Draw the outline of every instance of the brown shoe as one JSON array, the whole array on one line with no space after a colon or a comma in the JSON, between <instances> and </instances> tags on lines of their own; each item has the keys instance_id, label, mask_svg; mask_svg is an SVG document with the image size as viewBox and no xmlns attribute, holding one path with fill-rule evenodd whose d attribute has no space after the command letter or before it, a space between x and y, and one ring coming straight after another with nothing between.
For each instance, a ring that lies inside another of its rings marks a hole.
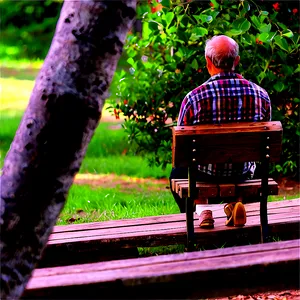
<instances>
[{"instance_id":1,"label":"brown shoe","mask_svg":"<svg viewBox=\"0 0 300 300\"><path fill-rule=\"evenodd\" d=\"M233 226L233 210L236 203L237 202L231 202L233 203L229 203L224 206L224 211L227 217L227 219L225 223L226 226Z\"/></svg>"},{"instance_id":2,"label":"brown shoe","mask_svg":"<svg viewBox=\"0 0 300 300\"><path fill-rule=\"evenodd\" d=\"M241 202L237 202L234 207L232 215L233 215L233 225L237 227L241 227L245 225L246 223L246 211L244 206Z\"/></svg>"},{"instance_id":3,"label":"brown shoe","mask_svg":"<svg viewBox=\"0 0 300 300\"><path fill-rule=\"evenodd\" d=\"M205 210L201 212L199 219L199 224L200 228L206 229L210 229L214 228L214 220L212 215L212 211L210 210Z\"/></svg>"},{"instance_id":4,"label":"brown shoe","mask_svg":"<svg viewBox=\"0 0 300 300\"><path fill-rule=\"evenodd\" d=\"M245 225L246 221L246 213L244 205L240 202L231 202L233 203L229 203L224 206L224 211L227 217L227 219L225 223L226 226L233 226L240 227Z\"/></svg>"}]
</instances>

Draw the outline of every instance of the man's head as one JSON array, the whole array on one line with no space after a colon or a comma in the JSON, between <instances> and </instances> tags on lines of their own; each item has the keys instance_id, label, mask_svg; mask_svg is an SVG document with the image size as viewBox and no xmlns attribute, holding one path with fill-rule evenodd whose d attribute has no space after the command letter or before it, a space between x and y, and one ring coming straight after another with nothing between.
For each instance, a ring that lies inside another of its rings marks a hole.
<instances>
[{"instance_id":1,"label":"man's head","mask_svg":"<svg viewBox=\"0 0 300 300\"><path fill-rule=\"evenodd\" d=\"M210 74L212 76L223 71L233 71L239 62L240 58L238 54L239 54L239 47L237 43L231 38L227 36L223 35L218 35L220 36L215 36L210 39L206 41L205 53L205 57L207 62L207 67Z\"/></svg>"}]
</instances>

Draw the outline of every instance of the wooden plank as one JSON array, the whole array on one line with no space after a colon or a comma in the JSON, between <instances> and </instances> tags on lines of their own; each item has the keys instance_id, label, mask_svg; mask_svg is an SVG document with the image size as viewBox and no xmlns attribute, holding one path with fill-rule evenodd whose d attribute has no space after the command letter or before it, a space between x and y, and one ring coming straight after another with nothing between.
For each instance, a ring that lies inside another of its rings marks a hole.
<instances>
[{"instance_id":1,"label":"wooden plank","mask_svg":"<svg viewBox=\"0 0 300 300\"><path fill-rule=\"evenodd\" d=\"M211 125L204 125L177 127L173 127L172 163L174 167L188 167L191 163L192 158L197 164L220 163L242 163L245 161L260 161L264 152L262 148L267 134L269 138L269 145L270 161L275 162L280 160L282 133L282 127L280 122L259 122L257 123L249 122L238 123Z\"/></svg>"},{"instance_id":2,"label":"wooden plank","mask_svg":"<svg viewBox=\"0 0 300 300\"><path fill-rule=\"evenodd\" d=\"M181 221L185 221L185 213L177 213L179 214L174 214L158 216L151 216L142 218L128 219L116 220L101 222L94 222L79 224L75 224L54 226L53 232L49 239L51 241L54 236L54 234L62 232L66 233L74 231L78 232L88 230L93 230L113 228L119 227L142 226L149 224L157 224L175 222ZM300 202L300 198L296 198L298 199L268 202L268 210L273 209L284 207L294 207L295 211L299 211ZM259 203L250 203L245 205L247 211L257 211L259 214ZM204 207L208 208L206 209L219 210L223 215L223 204L210 204Z\"/></svg>"},{"instance_id":3,"label":"wooden plank","mask_svg":"<svg viewBox=\"0 0 300 300\"><path fill-rule=\"evenodd\" d=\"M100 236L104 239L106 235L116 234L121 233L126 234L130 232L138 235L143 234L147 235L151 231L162 231L166 229L183 228L185 222L185 218L178 218L175 222L174 215L170 215L172 222L167 222L165 217L163 222L156 222L158 218L153 218L152 223L146 224L142 224L141 226L115 227L116 228L97 229L91 230L89 229L77 231L56 233L50 236L49 243L54 243L58 240L63 240L72 239L78 237L87 236L88 238L92 238L95 236ZM268 212L270 215L275 214L281 214L287 212L293 215L299 215L299 211L295 210L294 206L290 207L286 206L281 207L280 210L273 211L272 202L268 203ZM224 203L219 205L215 205L215 209L212 209L214 218L216 219L220 218L225 221L226 216L223 209ZM248 205L245 206L247 212L247 216L259 216L259 205L257 204L253 210L248 210ZM210 205L203 205L203 209L211 209ZM195 220L197 220L197 216L195 216Z\"/></svg>"},{"instance_id":4,"label":"wooden plank","mask_svg":"<svg viewBox=\"0 0 300 300\"><path fill-rule=\"evenodd\" d=\"M184 244L186 240L186 233L185 214L176 214L174 215L103 222L57 226L49 239L41 266L46 266L88 262L105 260L106 259L121 258L125 256L132 257L138 253L130 251L130 248L160 246L178 244ZM260 233L259 203L245 204L247 215L247 222L245 228L226 227L225 222L226 218L223 210L224 204L208 205L197 205L196 210L203 209L212 209L215 221L215 228L208 230L200 229L199 224L198 217L195 213L194 220L196 242L204 247L209 247L231 243L260 243ZM271 235L282 240L296 238L299 234L300 223L299 223L300 199L272 202L268 202L268 210ZM126 222L126 227L122 222Z\"/></svg>"},{"instance_id":5,"label":"wooden plank","mask_svg":"<svg viewBox=\"0 0 300 300\"><path fill-rule=\"evenodd\" d=\"M147 298L199 298L230 295L251 290L257 291L263 288L269 287L277 288L282 285L286 288L298 286L299 272L299 240L281 242L213 250L126 260L54 268L50 269L35 270L33 276L30 280L25 291L24 298L41 297L51 298L55 297L64 298L94 298L143 299L147 294Z\"/></svg>"},{"instance_id":6,"label":"wooden plank","mask_svg":"<svg viewBox=\"0 0 300 300\"><path fill-rule=\"evenodd\" d=\"M252 182L249 179L248 182L235 184L235 193L237 196L250 197L259 196L261 189L261 180L256 180ZM211 184L207 183L197 182L196 184L196 188L198 192L199 197L204 197L213 198L218 196L222 196L220 194L221 188L227 185L225 184ZM188 182L181 181L176 183L176 191L181 198L186 198L188 194ZM278 195L278 183L271 178L270 177L268 182L269 188L269 195ZM230 185L232 190L232 185Z\"/></svg>"}]
</instances>

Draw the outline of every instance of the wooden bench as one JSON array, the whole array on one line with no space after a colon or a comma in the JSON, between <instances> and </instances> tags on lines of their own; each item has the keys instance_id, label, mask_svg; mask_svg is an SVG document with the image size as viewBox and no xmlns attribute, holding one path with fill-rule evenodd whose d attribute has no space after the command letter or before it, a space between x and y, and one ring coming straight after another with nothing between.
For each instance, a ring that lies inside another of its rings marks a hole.
<instances>
[{"instance_id":1,"label":"wooden bench","mask_svg":"<svg viewBox=\"0 0 300 300\"><path fill-rule=\"evenodd\" d=\"M299 288L299 240L293 240L261 244L194 252L106 262L41 269L36 269L26 288L23 299L90 299L195 299L211 297L230 296L240 294L248 295L253 292Z\"/></svg>"},{"instance_id":2,"label":"wooden bench","mask_svg":"<svg viewBox=\"0 0 300 300\"><path fill-rule=\"evenodd\" d=\"M194 231L193 216L194 202L199 196L218 197L239 196L244 196L245 189L255 195L260 204L261 238L263 242L268 240L267 196L271 192L276 193L276 183L268 178L269 172L269 163L279 161L280 159L282 136L282 127L280 122L243 122L239 123L235 123L212 125L182 126L173 127L172 163L174 167L179 167L188 168L188 179L180 183L174 183L174 187L173 191L177 192L181 197L186 197L187 242L187 250L190 251L194 249ZM224 185L207 183L204 185L196 182L197 169L198 165L204 164L229 163L243 163L247 161L256 161L261 162L262 168L262 178L260 184L256 181L248 181L243 185L239 185L234 182L228 182Z\"/></svg>"},{"instance_id":3,"label":"wooden bench","mask_svg":"<svg viewBox=\"0 0 300 300\"><path fill-rule=\"evenodd\" d=\"M182 214L177 214L131 219L59 226L55 226L47 245L40 267L66 265L132 257L138 257L137 247L149 247L173 245L180 244L184 245L186 241L186 215ZM215 222L215 229L203 229L199 227L198 217L194 213L195 242L206 249L210 249L219 246L254 244L260 242L260 210L259 203L245 204L247 215L247 223L243 228L229 227L225 226L226 217L224 213L222 204L213 204L208 206L213 212ZM268 202L269 233L272 239L286 240L299 238L300 230L300 199Z\"/></svg>"}]
</instances>

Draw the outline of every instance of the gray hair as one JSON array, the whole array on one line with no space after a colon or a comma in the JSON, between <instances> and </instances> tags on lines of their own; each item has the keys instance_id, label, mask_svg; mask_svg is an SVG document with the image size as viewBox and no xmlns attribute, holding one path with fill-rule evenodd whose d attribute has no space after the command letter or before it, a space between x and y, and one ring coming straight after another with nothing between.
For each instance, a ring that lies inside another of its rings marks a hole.
<instances>
[{"instance_id":1,"label":"gray hair","mask_svg":"<svg viewBox=\"0 0 300 300\"><path fill-rule=\"evenodd\" d=\"M239 52L239 47L237 43L231 38L227 36L223 35L218 35L220 36L215 36L210 39L206 41L205 52L205 56L209 57L214 65L216 67L225 70L232 70L234 66L233 65L235 58L238 56ZM220 46L223 44L222 41L226 42L225 47ZM219 44L222 43L221 45Z\"/></svg>"}]
</instances>

